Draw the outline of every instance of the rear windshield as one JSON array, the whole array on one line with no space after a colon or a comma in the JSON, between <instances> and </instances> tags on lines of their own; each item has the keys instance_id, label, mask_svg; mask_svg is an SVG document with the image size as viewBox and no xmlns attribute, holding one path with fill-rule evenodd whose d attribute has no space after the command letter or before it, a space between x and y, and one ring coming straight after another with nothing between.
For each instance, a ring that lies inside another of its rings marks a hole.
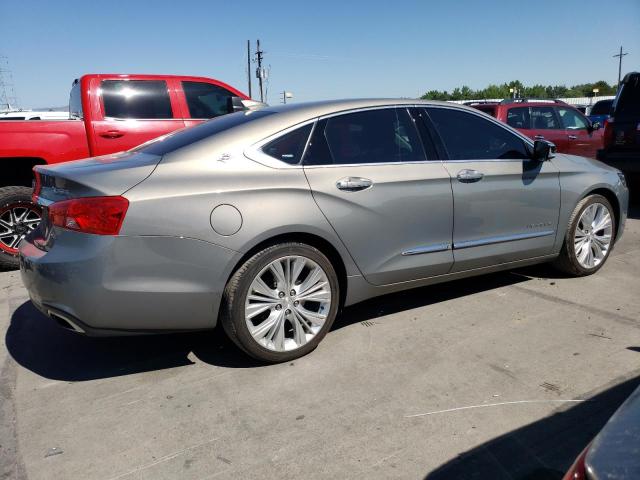
<instances>
[{"instance_id":1,"label":"rear windshield","mask_svg":"<svg viewBox=\"0 0 640 480\"><path fill-rule=\"evenodd\" d=\"M238 112L221 116L208 121L193 127L188 128L160 137L136 147L131 151L138 151L161 156L224 131L274 113L276 113L271 111L260 110L256 111Z\"/></svg>"},{"instance_id":2,"label":"rear windshield","mask_svg":"<svg viewBox=\"0 0 640 480\"><path fill-rule=\"evenodd\" d=\"M605 100L603 101L598 101L593 107L590 113L592 115L608 115L610 112L611 107L613 100Z\"/></svg>"},{"instance_id":3,"label":"rear windshield","mask_svg":"<svg viewBox=\"0 0 640 480\"><path fill-rule=\"evenodd\" d=\"M628 82L623 84L616 100L615 115L626 114L636 115L640 114L640 75L631 78Z\"/></svg>"}]
</instances>

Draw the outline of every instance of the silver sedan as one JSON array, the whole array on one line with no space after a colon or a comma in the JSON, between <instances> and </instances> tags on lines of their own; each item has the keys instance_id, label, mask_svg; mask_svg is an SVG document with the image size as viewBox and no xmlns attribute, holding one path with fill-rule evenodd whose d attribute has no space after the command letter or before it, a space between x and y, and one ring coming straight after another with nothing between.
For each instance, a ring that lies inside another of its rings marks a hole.
<instances>
[{"instance_id":1,"label":"silver sedan","mask_svg":"<svg viewBox=\"0 0 640 480\"><path fill-rule=\"evenodd\" d=\"M312 351L329 330L340 308L382 294L535 263L552 262L569 276L590 275L602 267L624 228L629 197L621 172L591 159L555 153L551 144L527 138L475 109L445 103L408 100L351 100L268 107L231 114L155 140L129 152L52 166L36 166L36 197L45 210L42 223L20 246L21 275L35 306L68 329L91 335L105 335L213 329L219 322L234 342L248 354L265 362L287 361Z\"/></svg>"}]
</instances>

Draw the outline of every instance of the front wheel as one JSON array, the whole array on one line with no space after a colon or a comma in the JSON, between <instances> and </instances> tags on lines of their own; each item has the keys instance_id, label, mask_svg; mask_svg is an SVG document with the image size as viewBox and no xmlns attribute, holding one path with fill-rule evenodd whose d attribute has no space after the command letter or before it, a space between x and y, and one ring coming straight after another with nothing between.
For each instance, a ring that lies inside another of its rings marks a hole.
<instances>
[{"instance_id":1,"label":"front wheel","mask_svg":"<svg viewBox=\"0 0 640 480\"><path fill-rule=\"evenodd\" d=\"M602 267L609 255L614 242L616 229L615 218L611 204L604 196L594 194L586 197L578 203L571 215L563 246L560 255L555 262L555 266L562 271L571 275L580 276L593 274Z\"/></svg>"},{"instance_id":2,"label":"front wheel","mask_svg":"<svg viewBox=\"0 0 640 480\"><path fill-rule=\"evenodd\" d=\"M0 269L14 269L19 267L18 252L19 243L27 234L38 226L41 220L41 208L32 202L31 195L31 189L27 187L12 186L0 188Z\"/></svg>"},{"instance_id":3,"label":"front wheel","mask_svg":"<svg viewBox=\"0 0 640 480\"><path fill-rule=\"evenodd\" d=\"M304 355L314 350L330 328L337 313L339 301L339 282L332 264L324 254L314 247L304 244L291 242L268 247L249 258L232 276L225 289L220 319L225 332L241 349L258 360L273 363L288 361Z\"/></svg>"}]
</instances>

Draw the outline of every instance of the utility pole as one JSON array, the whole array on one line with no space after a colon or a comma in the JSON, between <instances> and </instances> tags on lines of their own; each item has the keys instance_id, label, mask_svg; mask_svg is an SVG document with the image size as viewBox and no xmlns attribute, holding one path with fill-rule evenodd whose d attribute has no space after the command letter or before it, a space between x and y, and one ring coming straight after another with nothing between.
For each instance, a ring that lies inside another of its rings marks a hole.
<instances>
[{"instance_id":1,"label":"utility pole","mask_svg":"<svg viewBox=\"0 0 640 480\"><path fill-rule=\"evenodd\" d=\"M265 76L265 72L262 66L263 55L264 53L260 48L260 41L258 38L257 43L257 49L255 54L258 67L257 66L256 74L259 82L260 98L260 102L264 102L263 80Z\"/></svg>"},{"instance_id":2,"label":"utility pole","mask_svg":"<svg viewBox=\"0 0 640 480\"><path fill-rule=\"evenodd\" d=\"M619 58L619 65L617 89L618 91L619 87L621 79L621 73L622 57L627 55L628 53L629 52L623 53L623 48L621 45L620 50L619 54L613 55L614 59L615 57Z\"/></svg>"},{"instance_id":3,"label":"utility pole","mask_svg":"<svg viewBox=\"0 0 640 480\"><path fill-rule=\"evenodd\" d=\"M247 40L247 69L248 91L248 95L250 99L252 96L252 85L251 64L250 40Z\"/></svg>"}]
</instances>

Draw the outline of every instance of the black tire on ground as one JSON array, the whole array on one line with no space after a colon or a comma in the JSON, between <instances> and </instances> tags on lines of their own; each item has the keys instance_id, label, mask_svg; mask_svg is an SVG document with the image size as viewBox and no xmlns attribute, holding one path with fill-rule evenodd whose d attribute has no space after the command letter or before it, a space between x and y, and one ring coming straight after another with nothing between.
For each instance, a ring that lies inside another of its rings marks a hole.
<instances>
[{"instance_id":1,"label":"black tire on ground","mask_svg":"<svg viewBox=\"0 0 640 480\"><path fill-rule=\"evenodd\" d=\"M615 240L616 224L616 220L613 208L608 200L604 197L598 194L594 194L586 197L577 204L569 219L568 226L560 254L553 262L554 267L566 274L573 276L584 276L592 274L599 270L605 263L612 249ZM609 211L612 222L612 238L610 246L601 262L593 268L585 268L578 262L575 250L574 240L575 232L581 215L586 208L595 203L599 203L605 206Z\"/></svg>"},{"instance_id":2,"label":"black tire on ground","mask_svg":"<svg viewBox=\"0 0 640 480\"><path fill-rule=\"evenodd\" d=\"M252 256L232 275L225 289L221 306L219 319L227 335L239 348L252 357L260 361L268 363L276 363L289 361L307 354L314 350L330 329L338 311L339 297L339 282L334 268L326 256L319 250L314 247L294 241L270 246ZM329 281L331 293L331 305L324 324L318 332L308 343L297 349L281 352L270 350L261 345L253 338L245 321L245 304L247 295L252 282L262 269L275 260L290 255L306 256L320 266L324 271Z\"/></svg>"},{"instance_id":3,"label":"black tire on ground","mask_svg":"<svg viewBox=\"0 0 640 480\"><path fill-rule=\"evenodd\" d=\"M8 206L18 203L21 203L33 205L31 198L32 193L32 189L28 187L18 186L10 186L0 188L0 215L5 212ZM6 248L0 247L0 269L4 270L11 269L15 269L19 268L19 261L17 252L8 252ZM1 224L0 226L0 232L4 231Z\"/></svg>"}]
</instances>

